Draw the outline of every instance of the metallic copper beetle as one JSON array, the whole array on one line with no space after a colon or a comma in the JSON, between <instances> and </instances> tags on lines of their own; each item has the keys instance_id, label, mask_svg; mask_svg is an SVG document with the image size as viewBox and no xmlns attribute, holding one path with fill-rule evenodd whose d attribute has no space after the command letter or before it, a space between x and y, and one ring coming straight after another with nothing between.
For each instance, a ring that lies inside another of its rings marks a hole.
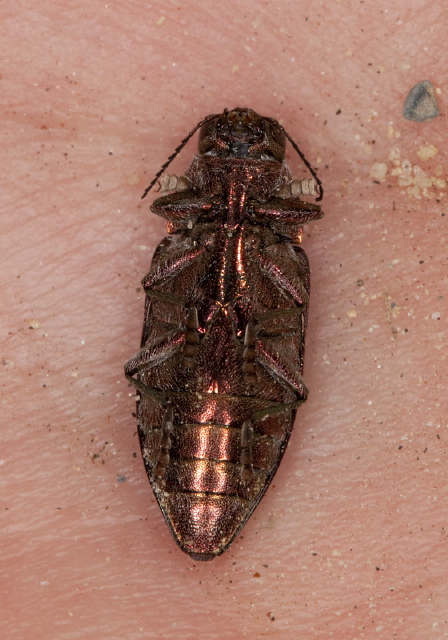
<instances>
[{"instance_id":1,"label":"metallic copper beetle","mask_svg":"<svg viewBox=\"0 0 448 640\"><path fill-rule=\"evenodd\" d=\"M261 116L249 109L238 108L206 117L186 137L158 173L143 197L199 127L200 133L198 152L185 176L165 176L160 182L162 190L171 192L155 200L150 210L166 218L168 235L157 247L150 270L142 282L146 295L143 333L140 350L125 366L126 377L139 390L138 429L143 456L151 485L172 535L182 550L196 560L211 560L226 550L241 530L266 491L278 467L290 437L297 407L306 401L308 391L302 377L310 277L308 259L300 246L303 224L323 217L320 206L302 201L301 195L317 195L319 201L323 194L321 183L293 140L276 120ZM293 180L284 161L287 137L316 180Z\"/></svg>"}]
</instances>

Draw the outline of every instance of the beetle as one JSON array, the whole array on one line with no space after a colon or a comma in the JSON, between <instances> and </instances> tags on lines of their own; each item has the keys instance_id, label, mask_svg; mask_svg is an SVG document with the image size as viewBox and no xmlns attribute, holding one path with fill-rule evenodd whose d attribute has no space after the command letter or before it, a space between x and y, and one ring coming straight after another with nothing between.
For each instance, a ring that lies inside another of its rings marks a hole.
<instances>
[{"instance_id":1,"label":"beetle","mask_svg":"<svg viewBox=\"0 0 448 640\"><path fill-rule=\"evenodd\" d=\"M161 190L167 192L152 203L151 211L167 219L167 235L156 249L149 272L141 281L146 295L141 350L124 365L127 379L138 391L138 432L146 470L156 498L175 541L193 560L211 560L227 549L240 532L268 488L288 444L297 408L306 401L309 392L302 378L310 282L308 257L300 246L303 224L323 217L320 205L303 201L302 195L316 195L316 202L323 198L322 183L294 141L276 120L243 107L210 115L198 123L172 154L141 197L146 195L190 138L200 128L198 152L184 176L165 176L160 180ZM294 181L284 159L287 138L314 178Z\"/></svg>"}]
</instances>

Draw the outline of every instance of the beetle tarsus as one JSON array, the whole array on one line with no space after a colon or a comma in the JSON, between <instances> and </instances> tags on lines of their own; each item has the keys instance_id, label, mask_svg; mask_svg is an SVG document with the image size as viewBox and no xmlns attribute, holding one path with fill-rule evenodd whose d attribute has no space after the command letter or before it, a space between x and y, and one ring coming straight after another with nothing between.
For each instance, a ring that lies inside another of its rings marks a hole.
<instances>
[{"instance_id":1,"label":"beetle tarsus","mask_svg":"<svg viewBox=\"0 0 448 640\"><path fill-rule=\"evenodd\" d=\"M196 367L196 357L197 356L200 339L199 334L199 324L197 308L195 307L191 307L188 312L186 326L185 339L185 343L183 351L183 362L185 367L191 369Z\"/></svg>"}]
</instances>

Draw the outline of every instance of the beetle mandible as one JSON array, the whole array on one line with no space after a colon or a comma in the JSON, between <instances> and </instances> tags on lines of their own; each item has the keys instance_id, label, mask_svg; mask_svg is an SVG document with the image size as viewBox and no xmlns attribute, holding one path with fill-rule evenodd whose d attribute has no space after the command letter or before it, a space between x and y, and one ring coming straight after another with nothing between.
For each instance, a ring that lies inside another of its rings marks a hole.
<instances>
[{"instance_id":1,"label":"beetle mandible","mask_svg":"<svg viewBox=\"0 0 448 640\"><path fill-rule=\"evenodd\" d=\"M124 366L127 379L138 389L138 432L146 469L155 495L173 537L182 550L196 560L210 560L221 554L235 539L265 493L281 461L292 430L297 407L306 402L308 391L302 377L310 282L309 262L300 244L303 224L323 217L320 205L303 201L302 195L315 195L318 202L324 194L320 180L294 141L278 122L244 107L208 116L196 126L173 153L144 192L144 197L195 132L200 129L198 153L184 176L164 176L160 181L162 191L170 192L154 200L151 211L166 218L168 235L157 247L150 270L142 282L146 296L141 350ZM285 161L286 137L312 174L312 179L293 180Z\"/></svg>"}]
</instances>

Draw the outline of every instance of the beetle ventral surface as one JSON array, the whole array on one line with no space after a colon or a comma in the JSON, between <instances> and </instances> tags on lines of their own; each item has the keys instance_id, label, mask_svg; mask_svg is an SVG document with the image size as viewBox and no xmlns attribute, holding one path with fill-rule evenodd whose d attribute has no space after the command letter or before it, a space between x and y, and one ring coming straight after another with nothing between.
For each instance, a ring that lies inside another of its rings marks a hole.
<instances>
[{"instance_id":1,"label":"beetle ventral surface","mask_svg":"<svg viewBox=\"0 0 448 640\"><path fill-rule=\"evenodd\" d=\"M269 486L287 446L297 409L306 400L308 391L302 377L310 282L309 261L300 246L303 224L323 217L320 206L303 200L302 195L323 195L321 183L300 150L280 124L249 109L236 109L204 118L181 143L146 190L144 196L199 127L199 150L185 176L164 176L160 182L162 191L170 192L155 200L150 210L166 218L168 235L157 247L150 270L142 281L146 298L141 349L125 366L126 377L138 390L138 432L148 477L171 533L182 550L196 560L211 560L226 550L244 526ZM293 180L284 160L287 137L315 179Z\"/></svg>"}]
</instances>

